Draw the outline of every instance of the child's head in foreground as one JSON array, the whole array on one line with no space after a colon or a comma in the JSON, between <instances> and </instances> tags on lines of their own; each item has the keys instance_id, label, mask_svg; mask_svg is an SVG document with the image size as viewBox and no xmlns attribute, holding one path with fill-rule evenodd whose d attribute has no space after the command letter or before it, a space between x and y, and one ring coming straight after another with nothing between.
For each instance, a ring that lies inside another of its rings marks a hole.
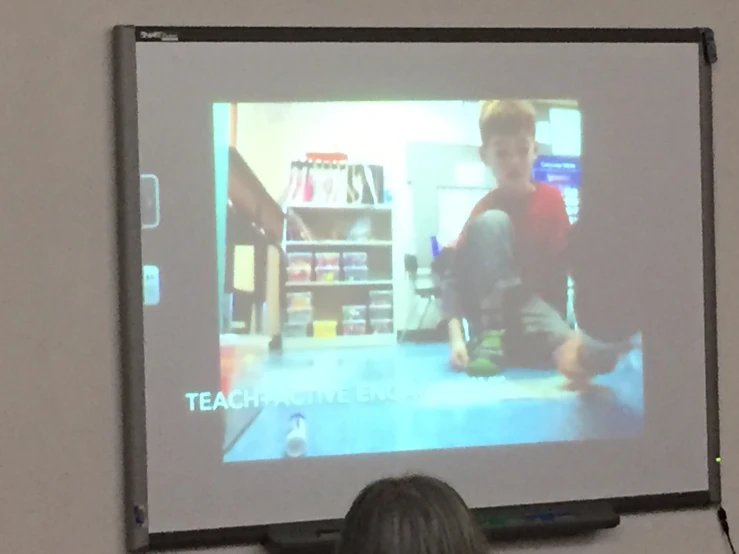
<instances>
[{"instance_id":1,"label":"child's head in foreground","mask_svg":"<svg viewBox=\"0 0 739 554\"><path fill-rule=\"evenodd\" d=\"M336 554L486 554L488 550L487 543L461 496L449 485L438 479L421 475L410 475L382 479L367 486L357 496L347 514Z\"/></svg>"},{"instance_id":2,"label":"child's head in foreground","mask_svg":"<svg viewBox=\"0 0 739 554\"><path fill-rule=\"evenodd\" d=\"M482 160L491 170L500 188L506 190L529 190L531 183L531 171L536 155L535 129L536 113L532 104L524 100L488 100L481 103L479 125L482 144L480 154Z\"/></svg>"}]
</instances>

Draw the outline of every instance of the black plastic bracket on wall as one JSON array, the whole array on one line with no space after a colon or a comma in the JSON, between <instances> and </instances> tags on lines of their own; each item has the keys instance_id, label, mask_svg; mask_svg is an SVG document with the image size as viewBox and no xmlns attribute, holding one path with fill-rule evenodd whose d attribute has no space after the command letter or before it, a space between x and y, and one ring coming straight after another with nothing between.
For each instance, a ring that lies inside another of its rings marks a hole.
<instances>
[{"instance_id":1,"label":"black plastic bracket on wall","mask_svg":"<svg viewBox=\"0 0 739 554\"><path fill-rule=\"evenodd\" d=\"M713 65L718 61L717 50L714 31L709 28L703 28L701 31L701 37L702 47L706 63Z\"/></svg>"}]
</instances>

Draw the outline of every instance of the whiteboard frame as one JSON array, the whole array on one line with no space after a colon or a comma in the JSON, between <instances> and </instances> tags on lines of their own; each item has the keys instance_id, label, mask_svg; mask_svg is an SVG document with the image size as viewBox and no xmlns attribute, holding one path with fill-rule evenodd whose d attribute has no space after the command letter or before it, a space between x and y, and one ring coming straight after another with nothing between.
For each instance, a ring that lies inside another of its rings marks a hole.
<instances>
[{"instance_id":1,"label":"whiteboard frame","mask_svg":"<svg viewBox=\"0 0 739 554\"><path fill-rule=\"evenodd\" d=\"M133 552L230 544L252 544L265 540L269 533L269 526L159 534L149 534L147 518L147 467L143 308L141 261L141 220L139 196L140 178L138 151L137 91L135 50L137 42L418 42L457 43L471 42L510 43L698 43L702 55L699 63L703 224L706 386L708 432L707 467L709 487L706 491L647 496L609 500L619 513L626 513L718 505L721 500L716 301L714 201L712 69L716 54L712 30L704 28L664 29L634 28L421 28L269 27L159 27L126 25L113 28L113 68L118 234L119 324L123 421L124 507L127 548Z\"/></svg>"}]
</instances>

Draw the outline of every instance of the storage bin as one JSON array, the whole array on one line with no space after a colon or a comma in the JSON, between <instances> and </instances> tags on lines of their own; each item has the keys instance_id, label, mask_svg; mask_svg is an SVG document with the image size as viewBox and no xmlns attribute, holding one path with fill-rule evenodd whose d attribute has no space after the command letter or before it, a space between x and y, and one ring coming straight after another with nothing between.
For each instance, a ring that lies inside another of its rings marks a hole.
<instances>
[{"instance_id":1,"label":"storage bin","mask_svg":"<svg viewBox=\"0 0 739 554\"><path fill-rule=\"evenodd\" d=\"M301 324L307 326L313 319L313 312L312 308L288 308L287 313L287 323L294 324Z\"/></svg>"},{"instance_id":2,"label":"storage bin","mask_svg":"<svg viewBox=\"0 0 739 554\"><path fill-rule=\"evenodd\" d=\"M392 305L388 304L382 305L370 305L369 312L370 319L375 320L392 319L392 311L393 313Z\"/></svg>"},{"instance_id":3,"label":"storage bin","mask_svg":"<svg viewBox=\"0 0 739 554\"><path fill-rule=\"evenodd\" d=\"M393 331L393 319L376 319L371 321L370 326L373 334L391 334Z\"/></svg>"},{"instance_id":4,"label":"storage bin","mask_svg":"<svg viewBox=\"0 0 739 554\"><path fill-rule=\"evenodd\" d=\"M367 266L367 259L368 257L366 252L346 252L342 254L342 264L344 267L359 266Z\"/></svg>"},{"instance_id":5,"label":"storage bin","mask_svg":"<svg viewBox=\"0 0 739 554\"><path fill-rule=\"evenodd\" d=\"M302 266L298 267L287 267L287 282L306 282L311 280L311 270L310 266Z\"/></svg>"},{"instance_id":6,"label":"storage bin","mask_svg":"<svg viewBox=\"0 0 739 554\"><path fill-rule=\"evenodd\" d=\"M331 282L340 280L340 268L337 266L325 266L321 267L316 267L316 281L325 282Z\"/></svg>"},{"instance_id":7,"label":"storage bin","mask_svg":"<svg viewBox=\"0 0 739 554\"><path fill-rule=\"evenodd\" d=\"M309 252L294 252L287 254L287 263L288 267L301 267L305 266L312 267L313 263L313 254Z\"/></svg>"},{"instance_id":8,"label":"storage bin","mask_svg":"<svg viewBox=\"0 0 739 554\"><path fill-rule=\"evenodd\" d=\"M366 321L345 321L342 325L342 331L345 336L350 335L363 335L367 333L367 325Z\"/></svg>"},{"instance_id":9,"label":"storage bin","mask_svg":"<svg viewBox=\"0 0 739 554\"><path fill-rule=\"evenodd\" d=\"M392 290L371 290L369 293L370 305L392 305L393 301L393 294Z\"/></svg>"},{"instance_id":10,"label":"storage bin","mask_svg":"<svg viewBox=\"0 0 739 554\"><path fill-rule=\"evenodd\" d=\"M321 321L313 321L313 336L316 338L326 338L335 337L337 334L338 321L325 320Z\"/></svg>"},{"instance_id":11,"label":"storage bin","mask_svg":"<svg viewBox=\"0 0 739 554\"><path fill-rule=\"evenodd\" d=\"M284 323L282 330L282 334L283 338L303 338L308 336L308 324L292 323Z\"/></svg>"},{"instance_id":12,"label":"storage bin","mask_svg":"<svg viewBox=\"0 0 739 554\"><path fill-rule=\"evenodd\" d=\"M304 309L312 307L312 296L311 292L295 292L291 293L287 293L286 297L288 309Z\"/></svg>"},{"instance_id":13,"label":"storage bin","mask_svg":"<svg viewBox=\"0 0 739 554\"><path fill-rule=\"evenodd\" d=\"M364 281L368 280L368 268L365 266L350 266L344 268L344 281Z\"/></svg>"},{"instance_id":14,"label":"storage bin","mask_svg":"<svg viewBox=\"0 0 739 554\"><path fill-rule=\"evenodd\" d=\"M366 321L367 317L367 306L363 305L347 305L342 307L342 317L343 321L349 321L353 320Z\"/></svg>"},{"instance_id":15,"label":"storage bin","mask_svg":"<svg viewBox=\"0 0 739 554\"><path fill-rule=\"evenodd\" d=\"M316 266L338 267L340 264L340 253L326 253L322 252L315 254Z\"/></svg>"}]
</instances>

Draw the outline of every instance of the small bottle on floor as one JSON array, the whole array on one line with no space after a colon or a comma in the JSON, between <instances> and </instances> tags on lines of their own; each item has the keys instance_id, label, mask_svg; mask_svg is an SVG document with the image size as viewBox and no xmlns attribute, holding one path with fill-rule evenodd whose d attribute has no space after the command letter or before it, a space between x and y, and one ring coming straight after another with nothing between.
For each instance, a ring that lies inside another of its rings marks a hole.
<instances>
[{"instance_id":1,"label":"small bottle on floor","mask_svg":"<svg viewBox=\"0 0 739 554\"><path fill-rule=\"evenodd\" d=\"M294 414L290 419L290 424L288 433L286 438L285 453L286 457L301 457L306 454L307 440L305 420L302 414Z\"/></svg>"}]
</instances>

